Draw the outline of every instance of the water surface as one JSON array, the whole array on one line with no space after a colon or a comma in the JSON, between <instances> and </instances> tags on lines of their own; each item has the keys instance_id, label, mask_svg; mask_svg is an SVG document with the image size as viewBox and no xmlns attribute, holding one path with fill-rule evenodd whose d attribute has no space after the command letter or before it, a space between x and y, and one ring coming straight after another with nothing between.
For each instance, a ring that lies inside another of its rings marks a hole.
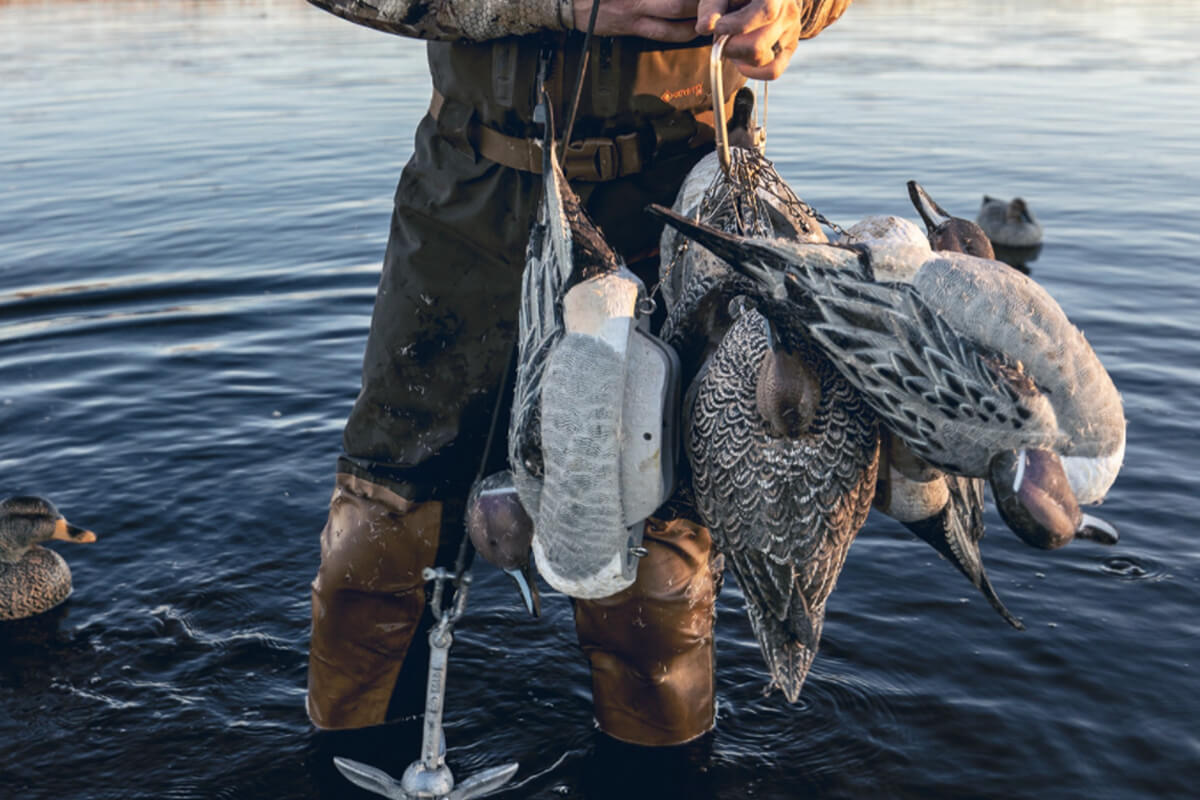
<instances>
[{"instance_id":1,"label":"water surface","mask_svg":"<svg viewBox=\"0 0 1200 800\"><path fill-rule=\"evenodd\" d=\"M59 547L74 569L76 593L55 615L0 631L0 798L302 798L359 796L328 766L331 752L346 752L399 773L417 754L417 723L332 742L313 735L303 710L310 582L344 419L353 400L396 180L429 95L421 45L358 28L296 2L0 2L0 495L37 491L101 537L90 547ZM720 724L707 752L671 754L655 766L643 754L596 748L587 675L565 598L548 592L542 620L525 619L505 578L483 564L452 654L447 719L450 766L461 776L504 760L522 763L513 797L1063 797L1192 797L1199 779L1200 556L1195 478L1200 382L1196 355L1200 73L1200 8L1189 2L1045 2L859 0L831 31L801 47L787 77L769 92L768 153L801 196L844 225L872 212L912 215L903 182L915 177L951 212L973 217L982 194L1025 196L1046 227L1047 243L1031 269L1091 340L1123 394L1130 428L1125 467L1101 511L1123 534L1113 549L1080 543L1050 554L1025 548L990 511L983 555L998 592L1029 629L1011 631L963 578L893 522L873 515L853 547L829 609L821 651L798 705L764 693L764 672L733 580L725 583L718 628Z\"/></svg>"}]
</instances>

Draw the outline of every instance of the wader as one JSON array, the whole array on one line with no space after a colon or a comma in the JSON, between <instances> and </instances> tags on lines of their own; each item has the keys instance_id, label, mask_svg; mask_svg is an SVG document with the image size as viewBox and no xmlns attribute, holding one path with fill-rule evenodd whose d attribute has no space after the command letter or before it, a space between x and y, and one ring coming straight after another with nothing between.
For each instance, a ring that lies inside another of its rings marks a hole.
<instances>
[{"instance_id":1,"label":"wader","mask_svg":"<svg viewBox=\"0 0 1200 800\"><path fill-rule=\"evenodd\" d=\"M541 194L540 159L530 154L540 36L481 43L428 43L434 91L430 112L418 125L414 154L398 183L389 239L364 359L362 389L347 423L329 517L321 538L321 565L313 585L308 713L319 729L357 728L382 723L400 710L392 695L410 644L424 624L425 588L421 570L437 561L449 567L463 532L462 506L480 462L496 395L513 345L526 242ZM699 737L714 725L713 626L719 572L707 529L685 519L651 520L636 584L611 599L575 602L577 632L592 669L595 712L601 731L620 740L645 745L673 745ZM657 282L656 246L661 230L642 210L651 201L670 206L683 177L712 144L707 47L653 50L642 40L594 39L578 118L564 167L588 212L649 287ZM548 86L560 128L581 52L582 35L558 35ZM745 81L730 69L724 83L731 94ZM493 445L494 468L503 468L503 442Z\"/></svg>"}]
</instances>

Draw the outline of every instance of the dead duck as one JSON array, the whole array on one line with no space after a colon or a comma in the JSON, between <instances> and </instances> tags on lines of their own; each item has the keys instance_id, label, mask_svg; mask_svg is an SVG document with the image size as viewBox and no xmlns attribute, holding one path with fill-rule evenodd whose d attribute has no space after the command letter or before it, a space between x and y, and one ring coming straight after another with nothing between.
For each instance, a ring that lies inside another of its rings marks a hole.
<instances>
[{"instance_id":1,"label":"dead duck","mask_svg":"<svg viewBox=\"0 0 1200 800\"><path fill-rule=\"evenodd\" d=\"M1107 523L1081 511L1080 504L1100 502L1115 479L1124 455L1125 423L1120 396L1090 345L1047 292L1028 277L990 260L959 253L934 252L919 227L898 217L870 217L848 231L855 244L825 245L737 236L688 220L660 206L652 210L756 281L768 317L806 329L847 379L862 392L885 425L917 455L945 473L989 479L1000 511L1008 526L1027 543L1041 548L1057 548L1077 537L1115 542L1117 532Z\"/></svg>"},{"instance_id":2,"label":"dead duck","mask_svg":"<svg viewBox=\"0 0 1200 800\"><path fill-rule=\"evenodd\" d=\"M0 501L0 620L13 620L33 616L49 610L65 601L72 591L71 572L66 562L57 552L41 547L40 543L53 539L83 543L95 541L95 533L69 524L51 502L40 497L20 496Z\"/></svg>"},{"instance_id":3,"label":"dead duck","mask_svg":"<svg viewBox=\"0 0 1200 800\"><path fill-rule=\"evenodd\" d=\"M915 181L908 181L907 186L910 199L926 226L927 238L933 250L957 252L988 259L995 259L995 253L991 241L979 225L962 218L955 217L947 212Z\"/></svg>"},{"instance_id":4,"label":"dead duck","mask_svg":"<svg viewBox=\"0 0 1200 800\"><path fill-rule=\"evenodd\" d=\"M993 244L1011 248L1032 248L1041 244L1043 239L1043 229L1023 199L1019 197L1009 202L984 195L976 221Z\"/></svg>"}]
</instances>

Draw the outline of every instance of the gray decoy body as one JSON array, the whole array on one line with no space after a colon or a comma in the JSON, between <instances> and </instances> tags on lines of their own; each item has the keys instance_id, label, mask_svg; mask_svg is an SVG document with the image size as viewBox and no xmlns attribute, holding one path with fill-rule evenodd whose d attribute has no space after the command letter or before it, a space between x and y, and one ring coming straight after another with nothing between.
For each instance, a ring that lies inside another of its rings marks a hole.
<instances>
[{"instance_id":1,"label":"gray decoy body","mask_svg":"<svg viewBox=\"0 0 1200 800\"><path fill-rule=\"evenodd\" d=\"M57 606L67 599L72 590L71 573L66 561L56 552L39 545L53 539L83 543L95 541L94 533L69 524L52 504L42 497L11 497L0 502L0 621L20 619L40 614Z\"/></svg>"},{"instance_id":2,"label":"gray decoy body","mask_svg":"<svg viewBox=\"0 0 1200 800\"><path fill-rule=\"evenodd\" d=\"M695 506L740 586L749 618L772 679L790 702L797 699L818 647L826 606L852 541L869 512L876 474L878 431L874 413L800 329L781 330L750 304L730 300L755 287L705 250L689 244L669 228L664 231L662 284L669 309L663 336L680 351L690 385L684 401L684 433ZM734 146L729 176L723 172L714 153L699 162L685 181L675 202L680 212L730 230L824 241L826 237L809 211L757 150ZM744 119L746 95L740 92L733 120ZM752 140L731 129L731 142Z\"/></svg>"},{"instance_id":3,"label":"gray decoy body","mask_svg":"<svg viewBox=\"0 0 1200 800\"><path fill-rule=\"evenodd\" d=\"M1079 504L1099 502L1115 479L1124 453L1125 423L1119 394L1091 347L1045 290L1022 273L990 260L960 253L935 252L915 224L896 217L870 217L849 230L848 244L828 245L732 235L655 207L654 212L755 280L765 314L782 327L805 329L893 432L914 454L946 473L990 480L999 510L1010 528L1030 545L1046 548L1062 546L1077 536L1115 542L1116 532L1106 523L1081 511Z\"/></svg>"},{"instance_id":4,"label":"gray decoy body","mask_svg":"<svg viewBox=\"0 0 1200 800\"><path fill-rule=\"evenodd\" d=\"M522 282L516 379L508 439L512 480L521 503L534 524L531 546L539 574L554 588L575 598L605 598L627 587L635 581L644 521L673 491L674 446L665 408L678 401L676 356L643 329L645 287L607 243L568 184L557 159L552 119L547 120L543 149L543 194L538 217L531 230Z\"/></svg>"},{"instance_id":5,"label":"gray decoy body","mask_svg":"<svg viewBox=\"0 0 1200 800\"><path fill-rule=\"evenodd\" d=\"M1010 248L1031 248L1041 244L1043 240L1043 229L1023 199L1018 197L1009 202L984 195L976 221L988 238L995 244Z\"/></svg>"}]
</instances>

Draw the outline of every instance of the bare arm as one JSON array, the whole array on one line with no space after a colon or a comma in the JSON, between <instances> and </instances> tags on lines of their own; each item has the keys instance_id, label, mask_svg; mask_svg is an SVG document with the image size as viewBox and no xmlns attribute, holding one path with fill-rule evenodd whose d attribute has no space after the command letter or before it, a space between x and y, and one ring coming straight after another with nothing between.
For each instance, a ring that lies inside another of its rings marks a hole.
<instances>
[{"instance_id":1,"label":"bare arm","mask_svg":"<svg viewBox=\"0 0 1200 800\"><path fill-rule=\"evenodd\" d=\"M461 39L484 40L511 35L523 35L542 30L565 30L586 27L593 0L308 0L314 5L351 21L384 31L413 38L449 40ZM603 0L598 11L595 33L602 36L634 36L666 42L685 42L697 37L696 24L698 0Z\"/></svg>"},{"instance_id":2,"label":"bare arm","mask_svg":"<svg viewBox=\"0 0 1200 800\"><path fill-rule=\"evenodd\" d=\"M772 80L782 75L801 40L815 36L838 19L850 4L851 0L751 0L747 4L736 0L699 0L696 29L700 34L731 35L725 47L726 57L735 62L742 73L751 78Z\"/></svg>"}]
</instances>

